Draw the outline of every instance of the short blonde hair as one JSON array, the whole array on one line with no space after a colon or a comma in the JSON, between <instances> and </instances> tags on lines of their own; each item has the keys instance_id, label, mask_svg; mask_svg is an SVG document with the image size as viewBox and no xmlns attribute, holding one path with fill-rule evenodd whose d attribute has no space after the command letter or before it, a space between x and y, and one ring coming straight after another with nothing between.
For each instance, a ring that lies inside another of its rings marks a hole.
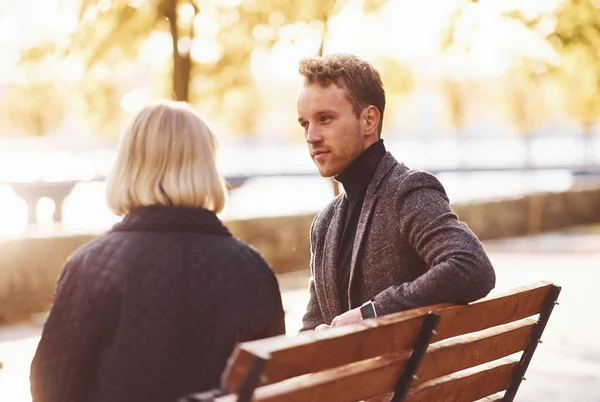
<instances>
[{"instance_id":1,"label":"short blonde hair","mask_svg":"<svg viewBox=\"0 0 600 402\"><path fill-rule=\"evenodd\" d=\"M108 207L117 215L124 216L137 207L155 205L200 207L219 213L224 207L227 195L224 181L217 171L216 162L217 140L211 130L194 110L183 102L161 101L140 111L130 124L121 141L113 168L108 177L106 194Z\"/></svg>"}]
</instances>

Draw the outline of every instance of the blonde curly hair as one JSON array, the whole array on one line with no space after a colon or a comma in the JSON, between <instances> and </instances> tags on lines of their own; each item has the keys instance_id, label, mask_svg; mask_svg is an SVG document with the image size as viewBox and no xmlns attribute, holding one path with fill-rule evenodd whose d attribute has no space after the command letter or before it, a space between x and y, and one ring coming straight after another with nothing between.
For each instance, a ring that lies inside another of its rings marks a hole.
<instances>
[{"instance_id":1,"label":"blonde curly hair","mask_svg":"<svg viewBox=\"0 0 600 402\"><path fill-rule=\"evenodd\" d=\"M354 55L346 54L331 54L331 55L303 58L299 65L299 72L304 79L304 85L317 83L323 86L334 84L347 91L348 99L352 104L355 117L359 117L365 107L371 105L377 108L380 114L378 133L381 137L384 110L385 106L385 92L379 72L369 63Z\"/></svg>"}]
</instances>

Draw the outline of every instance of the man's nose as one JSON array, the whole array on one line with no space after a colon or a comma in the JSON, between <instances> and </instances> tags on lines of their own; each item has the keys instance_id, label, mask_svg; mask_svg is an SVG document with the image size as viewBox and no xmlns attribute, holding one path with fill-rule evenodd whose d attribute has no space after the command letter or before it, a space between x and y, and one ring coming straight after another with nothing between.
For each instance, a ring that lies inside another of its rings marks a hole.
<instances>
[{"instance_id":1,"label":"man's nose","mask_svg":"<svg viewBox=\"0 0 600 402\"><path fill-rule=\"evenodd\" d=\"M318 143L318 142L322 141L322 137L317 129L313 128L313 126L309 126L307 130L305 141L310 144Z\"/></svg>"}]
</instances>

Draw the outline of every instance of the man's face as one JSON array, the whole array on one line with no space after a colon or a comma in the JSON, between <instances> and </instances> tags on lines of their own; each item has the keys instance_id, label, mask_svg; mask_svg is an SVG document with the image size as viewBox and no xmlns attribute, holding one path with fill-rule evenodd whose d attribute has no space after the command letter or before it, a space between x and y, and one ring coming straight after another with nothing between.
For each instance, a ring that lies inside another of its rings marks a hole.
<instances>
[{"instance_id":1,"label":"man's face","mask_svg":"<svg viewBox=\"0 0 600 402\"><path fill-rule=\"evenodd\" d=\"M305 141L308 145L311 157L316 165L322 177L333 177L343 172L350 164L365 148L365 137L359 120L354 114L352 106L347 97L346 90L332 83L324 87L317 83L305 85L299 94L297 102L298 120L304 130Z\"/></svg>"}]
</instances>

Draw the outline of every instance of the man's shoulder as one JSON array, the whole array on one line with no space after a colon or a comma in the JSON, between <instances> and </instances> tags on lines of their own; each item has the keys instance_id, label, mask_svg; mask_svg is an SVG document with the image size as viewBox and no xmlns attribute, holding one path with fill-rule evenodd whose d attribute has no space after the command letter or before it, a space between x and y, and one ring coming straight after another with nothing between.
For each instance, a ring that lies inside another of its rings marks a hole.
<instances>
[{"instance_id":1,"label":"man's shoulder","mask_svg":"<svg viewBox=\"0 0 600 402\"><path fill-rule=\"evenodd\" d=\"M337 196L324 207L321 211L317 213L312 223L312 228L317 229L323 226L327 227L329 223L333 217L336 208L342 201L344 194L342 193Z\"/></svg>"},{"instance_id":2,"label":"man's shoulder","mask_svg":"<svg viewBox=\"0 0 600 402\"><path fill-rule=\"evenodd\" d=\"M424 170L409 168L403 163L398 163L394 168L386 181L382 185L387 189L392 191L398 196L404 196L416 190L427 190L440 192L445 197L447 197L444 187L437 177L430 172Z\"/></svg>"}]
</instances>

